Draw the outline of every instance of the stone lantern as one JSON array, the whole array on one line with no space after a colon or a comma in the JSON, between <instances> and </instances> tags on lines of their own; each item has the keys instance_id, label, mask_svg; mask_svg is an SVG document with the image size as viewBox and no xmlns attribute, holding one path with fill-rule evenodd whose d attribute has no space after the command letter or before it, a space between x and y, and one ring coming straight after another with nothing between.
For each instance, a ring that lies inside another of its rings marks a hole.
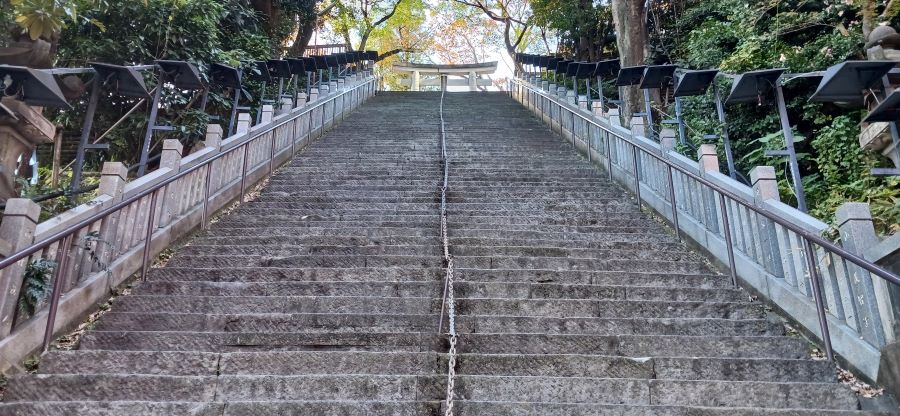
<instances>
[{"instance_id":1,"label":"stone lantern","mask_svg":"<svg viewBox=\"0 0 900 416\"><path fill-rule=\"evenodd\" d=\"M876 122L863 125L859 138L860 146L867 150L878 152L892 160L895 166L900 167L900 162L896 148L898 144L892 141L889 123L883 122ZM900 36L895 29L889 26L877 26L869 35L865 46L869 60L887 60L900 62ZM897 88L896 81L889 76L893 88ZM872 103L870 110L874 108L876 104Z\"/></svg>"}]
</instances>

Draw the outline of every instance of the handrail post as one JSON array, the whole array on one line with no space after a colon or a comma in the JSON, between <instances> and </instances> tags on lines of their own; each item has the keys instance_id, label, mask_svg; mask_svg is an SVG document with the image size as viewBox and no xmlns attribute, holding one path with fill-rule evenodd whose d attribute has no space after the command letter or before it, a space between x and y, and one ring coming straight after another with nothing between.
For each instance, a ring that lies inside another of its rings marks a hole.
<instances>
[{"instance_id":1,"label":"handrail post","mask_svg":"<svg viewBox=\"0 0 900 416\"><path fill-rule=\"evenodd\" d=\"M608 178L611 183L614 179L613 174L612 151L611 143L612 143L609 131L604 130L605 136L607 162Z\"/></svg>"},{"instance_id":2,"label":"handrail post","mask_svg":"<svg viewBox=\"0 0 900 416\"><path fill-rule=\"evenodd\" d=\"M737 286L737 278L733 244L732 239L730 222L725 197L721 192L718 192L720 209L722 214L723 232L726 247L732 285Z\"/></svg>"},{"instance_id":3,"label":"handrail post","mask_svg":"<svg viewBox=\"0 0 900 416\"><path fill-rule=\"evenodd\" d=\"M669 192L669 197L671 202L671 206L673 226L676 236L679 241L682 241L681 233L680 228L678 216L677 203L674 185L673 174L671 165L667 165L667 177Z\"/></svg>"},{"instance_id":4,"label":"handrail post","mask_svg":"<svg viewBox=\"0 0 900 416\"><path fill-rule=\"evenodd\" d=\"M669 192L669 199L671 204L672 220L676 236L680 242L682 240L678 217L677 205L672 168L670 164L666 163L667 173L667 184ZM674 149L675 143L675 134L674 130L666 128L660 132L660 145L661 155L664 159L668 159L668 152Z\"/></svg>"},{"instance_id":5,"label":"handrail post","mask_svg":"<svg viewBox=\"0 0 900 416\"><path fill-rule=\"evenodd\" d=\"M148 217L142 257L141 276L141 281L146 281L148 272L150 251L151 251L151 246L153 230L155 223L154 219L159 191L151 193L151 200L148 212Z\"/></svg>"},{"instance_id":6,"label":"handrail post","mask_svg":"<svg viewBox=\"0 0 900 416\"><path fill-rule=\"evenodd\" d=\"M239 204L242 204L244 201L244 197L246 189L246 179L248 167L249 160L248 159L249 154L248 150L249 150L250 141L243 144L244 149L242 162L242 166L240 187L240 191Z\"/></svg>"},{"instance_id":7,"label":"handrail post","mask_svg":"<svg viewBox=\"0 0 900 416\"><path fill-rule=\"evenodd\" d=\"M805 238L803 238L804 249L810 276L818 319L820 326L822 340L825 348L826 356L829 362L833 362L834 358L832 346L821 288L820 278L815 260L815 253L809 241Z\"/></svg>"},{"instance_id":8,"label":"handrail post","mask_svg":"<svg viewBox=\"0 0 900 416\"><path fill-rule=\"evenodd\" d=\"M209 228L209 218L208 207L210 195L211 182L212 174L212 163L207 164L204 189L204 194L202 206L201 229L205 230Z\"/></svg>"},{"instance_id":9,"label":"handrail post","mask_svg":"<svg viewBox=\"0 0 900 416\"><path fill-rule=\"evenodd\" d=\"M48 314L42 346L42 352L48 351L53 335L56 317L62 292L65 286L66 279L73 236L75 232L66 236L59 246L57 251L58 255L50 303L48 310Z\"/></svg>"},{"instance_id":10,"label":"handrail post","mask_svg":"<svg viewBox=\"0 0 900 416\"><path fill-rule=\"evenodd\" d=\"M642 203L640 185L640 175L638 159L639 148L634 144L631 145L632 151L633 167L635 192L638 209L641 210L642 208Z\"/></svg>"}]
</instances>

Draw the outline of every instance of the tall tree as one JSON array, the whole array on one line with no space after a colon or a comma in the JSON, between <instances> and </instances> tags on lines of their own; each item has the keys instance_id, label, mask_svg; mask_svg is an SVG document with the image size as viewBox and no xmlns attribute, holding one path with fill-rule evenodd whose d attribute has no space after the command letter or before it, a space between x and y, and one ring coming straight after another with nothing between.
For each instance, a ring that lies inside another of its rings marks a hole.
<instances>
[{"instance_id":1,"label":"tall tree","mask_svg":"<svg viewBox=\"0 0 900 416\"><path fill-rule=\"evenodd\" d=\"M365 50L370 38L375 30L385 25L396 13L405 0L374 0L346 1L336 1L331 17L331 22L335 31L342 36L349 49L356 50ZM358 41L354 47L353 41L355 36Z\"/></svg>"},{"instance_id":2,"label":"tall tree","mask_svg":"<svg viewBox=\"0 0 900 416\"><path fill-rule=\"evenodd\" d=\"M612 13L617 35L616 38L622 66L632 66L644 64L649 52L646 13L646 4L644 0L612 0ZM637 87L627 87L623 89L623 104L622 110L626 120L630 120L630 116L638 110L641 100L640 92Z\"/></svg>"},{"instance_id":3,"label":"tall tree","mask_svg":"<svg viewBox=\"0 0 900 416\"><path fill-rule=\"evenodd\" d=\"M531 7L527 0L452 0L458 3L477 9L482 12L489 18L503 25L503 38L505 47L508 54L512 55L526 45L523 43L533 26Z\"/></svg>"}]
</instances>

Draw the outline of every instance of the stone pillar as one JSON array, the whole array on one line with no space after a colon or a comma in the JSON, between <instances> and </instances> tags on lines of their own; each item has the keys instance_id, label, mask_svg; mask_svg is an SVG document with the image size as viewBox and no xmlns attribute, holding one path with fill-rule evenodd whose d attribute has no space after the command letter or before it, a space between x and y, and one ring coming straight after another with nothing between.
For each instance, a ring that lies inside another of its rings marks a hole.
<instances>
[{"instance_id":1,"label":"stone pillar","mask_svg":"<svg viewBox=\"0 0 900 416\"><path fill-rule=\"evenodd\" d=\"M779 278L783 278L785 267L794 267L786 263L786 259L782 254L794 251L789 242L786 247L781 241L788 241L786 235L779 239L779 234L783 234L773 221L766 220L761 217L757 221L759 241L758 249L763 255L763 260L774 275ZM754 195L754 201L757 206L763 206L766 201L780 201L778 186L775 169L771 166L757 166L750 170L750 177Z\"/></svg>"},{"instance_id":2,"label":"stone pillar","mask_svg":"<svg viewBox=\"0 0 900 416\"><path fill-rule=\"evenodd\" d=\"M235 130L237 134L244 133L248 132L251 126L252 121L249 113L240 113L239 112Z\"/></svg>"},{"instance_id":3,"label":"stone pillar","mask_svg":"<svg viewBox=\"0 0 900 416\"><path fill-rule=\"evenodd\" d=\"M564 86L558 86L556 91L556 95L560 98L566 98L567 92L567 88Z\"/></svg>"},{"instance_id":4,"label":"stone pillar","mask_svg":"<svg viewBox=\"0 0 900 416\"><path fill-rule=\"evenodd\" d=\"M222 138L224 134L222 127L218 124L208 124L205 138L204 142L204 146L214 148L217 152L220 150Z\"/></svg>"},{"instance_id":5,"label":"stone pillar","mask_svg":"<svg viewBox=\"0 0 900 416\"><path fill-rule=\"evenodd\" d=\"M9 253L3 253L5 257L26 248L33 243L34 233L39 217L41 209L39 205L27 198L11 198L6 201L6 205L0 225L0 241L4 241L4 247ZM14 317L27 264L28 259L26 258L0 271L0 325L0 337L6 337L11 331Z\"/></svg>"},{"instance_id":6,"label":"stone pillar","mask_svg":"<svg viewBox=\"0 0 900 416\"><path fill-rule=\"evenodd\" d=\"M307 98L306 93L300 92L302 93L298 93L296 107L299 108L305 107L307 103Z\"/></svg>"},{"instance_id":7,"label":"stone pillar","mask_svg":"<svg viewBox=\"0 0 900 416\"><path fill-rule=\"evenodd\" d=\"M591 110L594 115L599 118L604 118L603 109L600 102L599 101L595 101L591 103Z\"/></svg>"},{"instance_id":8,"label":"stone pillar","mask_svg":"<svg viewBox=\"0 0 900 416\"><path fill-rule=\"evenodd\" d=\"M339 79L335 82L337 82L337 87L336 85L337 91L343 91L345 90L346 82L344 79Z\"/></svg>"},{"instance_id":9,"label":"stone pillar","mask_svg":"<svg viewBox=\"0 0 900 416\"><path fill-rule=\"evenodd\" d=\"M587 99L586 95L579 95L578 98L578 105L579 109L586 111L588 110L588 106Z\"/></svg>"},{"instance_id":10,"label":"stone pillar","mask_svg":"<svg viewBox=\"0 0 900 416\"><path fill-rule=\"evenodd\" d=\"M282 97L280 101L280 107L276 111L277 115L287 114L292 110L294 106L293 99L289 97Z\"/></svg>"},{"instance_id":11,"label":"stone pillar","mask_svg":"<svg viewBox=\"0 0 900 416\"><path fill-rule=\"evenodd\" d=\"M576 91L574 90L566 90L565 94L565 98L568 103L574 105L572 106L577 106L578 102L577 103L577 98Z\"/></svg>"},{"instance_id":12,"label":"stone pillar","mask_svg":"<svg viewBox=\"0 0 900 416\"><path fill-rule=\"evenodd\" d=\"M179 181L168 184L164 191L164 195L157 196L163 198L162 201L158 201L157 205L161 205L158 224L158 227L163 227L169 224L173 218L177 217L180 213L181 202L182 196ZM180 170L183 147L179 140L173 139L168 139L163 141L163 149L161 154L160 169L170 169L170 175L177 174Z\"/></svg>"},{"instance_id":13,"label":"stone pillar","mask_svg":"<svg viewBox=\"0 0 900 416\"><path fill-rule=\"evenodd\" d=\"M619 111L621 111L617 108L614 108L609 110L606 114L608 118L610 123L617 126L622 126L621 118L620 115Z\"/></svg>"},{"instance_id":14,"label":"stone pillar","mask_svg":"<svg viewBox=\"0 0 900 416\"><path fill-rule=\"evenodd\" d=\"M698 150L698 161L701 174L705 174L707 172L719 172L719 161L715 145L711 144L701 144Z\"/></svg>"},{"instance_id":15,"label":"stone pillar","mask_svg":"<svg viewBox=\"0 0 900 416\"><path fill-rule=\"evenodd\" d=\"M103 164L98 194L110 196L116 202L121 200L124 187L127 182L127 175L128 171L124 164L120 162L106 162ZM221 127L217 126L221 133Z\"/></svg>"},{"instance_id":16,"label":"stone pillar","mask_svg":"<svg viewBox=\"0 0 900 416\"><path fill-rule=\"evenodd\" d=\"M542 90L547 91L550 89L550 85L549 81L543 80L545 81L541 81L540 85Z\"/></svg>"},{"instance_id":17,"label":"stone pillar","mask_svg":"<svg viewBox=\"0 0 900 416\"><path fill-rule=\"evenodd\" d=\"M851 274L850 282L852 286L860 321L860 331L866 339L880 347L895 340L894 328L895 314L890 295L891 289L889 284L878 276L873 276L863 269L848 262L848 269ZM878 244L880 240L875 232L868 203L851 202L841 205L836 212L836 219L840 233L842 247L864 258L867 251Z\"/></svg>"},{"instance_id":18,"label":"stone pillar","mask_svg":"<svg viewBox=\"0 0 900 416\"><path fill-rule=\"evenodd\" d=\"M265 124L271 122L273 118L274 114L274 109L272 105L263 105L261 110L262 114L260 120L260 124Z\"/></svg>"},{"instance_id":19,"label":"stone pillar","mask_svg":"<svg viewBox=\"0 0 900 416\"><path fill-rule=\"evenodd\" d=\"M411 91L419 91L420 89L420 72L418 71L413 71L412 75L411 84Z\"/></svg>"},{"instance_id":20,"label":"stone pillar","mask_svg":"<svg viewBox=\"0 0 900 416\"><path fill-rule=\"evenodd\" d=\"M477 91L476 74L474 71L470 71L468 75L469 91Z\"/></svg>"},{"instance_id":21,"label":"stone pillar","mask_svg":"<svg viewBox=\"0 0 900 416\"><path fill-rule=\"evenodd\" d=\"M112 199L111 203L114 204L122 200L124 189L127 182L127 177L128 171L124 164L120 162L105 162L102 168L102 172L99 187L99 194L110 196ZM96 254L99 261L93 262L92 271L99 271L101 267L105 267L112 262L113 244L117 241L117 237L119 213L113 213L104 220L101 225L99 231L99 240L103 242L95 246ZM215 125L221 131L221 126Z\"/></svg>"},{"instance_id":22,"label":"stone pillar","mask_svg":"<svg viewBox=\"0 0 900 416\"><path fill-rule=\"evenodd\" d=\"M780 198L775 170L773 166L757 166L750 170L751 183L754 191L755 204L760 205L768 200L773 200L780 201Z\"/></svg>"},{"instance_id":23,"label":"stone pillar","mask_svg":"<svg viewBox=\"0 0 900 416\"><path fill-rule=\"evenodd\" d=\"M632 136L636 137L637 136L646 136L645 121L644 117L636 116L632 116L631 123L631 128Z\"/></svg>"},{"instance_id":24,"label":"stone pillar","mask_svg":"<svg viewBox=\"0 0 900 416\"><path fill-rule=\"evenodd\" d=\"M667 157L668 152L674 150L675 146L676 138L676 133L674 129L668 128L664 128L660 133L660 146L661 152L664 157Z\"/></svg>"},{"instance_id":25,"label":"stone pillar","mask_svg":"<svg viewBox=\"0 0 900 416\"><path fill-rule=\"evenodd\" d=\"M309 104L315 103L318 99L319 93L317 89L311 89L308 101Z\"/></svg>"}]
</instances>

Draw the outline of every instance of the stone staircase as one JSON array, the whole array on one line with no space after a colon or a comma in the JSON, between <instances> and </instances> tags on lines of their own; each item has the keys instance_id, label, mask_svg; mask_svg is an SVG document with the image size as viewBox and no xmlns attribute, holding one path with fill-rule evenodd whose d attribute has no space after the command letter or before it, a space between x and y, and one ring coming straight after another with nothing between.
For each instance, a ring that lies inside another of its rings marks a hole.
<instances>
[{"instance_id":1,"label":"stone staircase","mask_svg":"<svg viewBox=\"0 0 900 416\"><path fill-rule=\"evenodd\" d=\"M445 390L447 340L437 334L444 274L439 233L439 95L434 93L381 93L275 175L263 193L197 236L129 295L119 298L73 351L53 351L43 357L38 373L12 378L0 408L2 415L442 415ZM455 409L456 415L843 415L856 413L860 403L849 389L837 383L832 365L811 359L807 342L784 334L782 326L767 318L765 311L683 246L662 226L638 210L635 201L503 93L447 94L444 111L451 162L449 213L451 252L456 256L459 343Z\"/></svg>"}]
</instances>

